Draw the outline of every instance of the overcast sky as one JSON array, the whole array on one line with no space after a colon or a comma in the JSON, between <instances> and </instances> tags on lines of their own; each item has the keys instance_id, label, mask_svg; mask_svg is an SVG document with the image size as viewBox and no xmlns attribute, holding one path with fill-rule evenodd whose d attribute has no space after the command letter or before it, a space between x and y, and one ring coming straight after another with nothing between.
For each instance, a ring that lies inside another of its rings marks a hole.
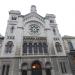
<instances>
[{"instance_id":1,"label":"overcast sky","mask_svg":"<svg viewBox=\"0 0 75 75\"><path fill-rule=\"evenodd\" d=\"M0 0L0 33L3 35L5 35L7 25L7 21L9 17L9 13L7 13L11 10L17 10L21 11L21 14L24 15L30 12L30 9L31 5L36 5L37 9L37 13L44 17L47 13L51 14L55 14L56 16L56 21L58 25L59 31L62 36L65 35L75 36L75 0Z\"/></svg>"}]
</instances>

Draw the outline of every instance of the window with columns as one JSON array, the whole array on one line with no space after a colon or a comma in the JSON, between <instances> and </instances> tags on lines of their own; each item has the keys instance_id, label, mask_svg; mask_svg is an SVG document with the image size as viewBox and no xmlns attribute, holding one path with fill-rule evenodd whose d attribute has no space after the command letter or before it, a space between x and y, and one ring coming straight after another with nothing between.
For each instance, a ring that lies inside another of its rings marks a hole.
<instances>
[{"instance_id":1,"label":"window with columns","mask_svg":"<svg viewBox=\"0 0 75 75\"><path fill-rule=\"evenodd\" d=\"M32 47L33 49L32 45L33 47L32 43L29 43L28 49L29 47L29 53L32 53Z\"/></svg>"},{"instance_id":2,"label":"window with columns","mask_svg":"<svg viewBox=\"0 0 75 75\"><path fill-rule=\"evenodd\" d=\"M38 43L34 42L36 43L24 43L23 46L23 53L34 54L43 54L44 52L44 54L48 53L48 48L47 43L44 42L44 43L39 42L41 43L36 42Z\"/></svg>"},{"instance_id":3,"label":"window with columns","mask_svg":"<svg viewBox=\"0 0 75 75\"><path fill-rule=\"evenodd\" d=\"M48 52L48 46L46 41L42 41L41 39L41 42L39 38L38 41L36 38L36 40L32 38L31 39L27 38L29 39L25 39L25 41L23 41L23 54L47 54ZM33 39L32 41L30 40Z\"/></svg>"}]
</instances>

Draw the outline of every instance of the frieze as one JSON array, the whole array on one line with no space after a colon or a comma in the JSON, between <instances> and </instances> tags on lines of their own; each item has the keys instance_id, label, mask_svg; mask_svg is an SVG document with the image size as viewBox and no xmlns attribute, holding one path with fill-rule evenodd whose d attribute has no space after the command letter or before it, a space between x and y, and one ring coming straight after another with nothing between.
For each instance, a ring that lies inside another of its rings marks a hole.
<instances>
[{"instance_id":1,"label":"frieze","mask_svg":"<svg viewBox=\"0 0 75 75\"><path fill-rule=\"evenodd\" d=\"M23 40L46 40L46 37L28 37L24 36Z\"/></svg>"}]
</instances>

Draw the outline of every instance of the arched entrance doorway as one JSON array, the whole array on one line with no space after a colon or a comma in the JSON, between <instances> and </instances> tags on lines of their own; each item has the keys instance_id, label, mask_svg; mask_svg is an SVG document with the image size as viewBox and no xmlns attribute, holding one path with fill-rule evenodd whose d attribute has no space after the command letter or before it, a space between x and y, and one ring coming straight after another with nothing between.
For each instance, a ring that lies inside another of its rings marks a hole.
<instances>
[{"instance_id":1,"label":"arched entrance doorway","mask_svg":"<svg viewBox=\"0 0 75 75\"><path fill-rule=\"evenodd\" d=\"M23 63L21 68L22 74L23 75L27 75L27 63Z\"/></svg>"},{"instance_id":2,"label":"arched entrance doorway","mask_svg":"<svg viewBox=\"0 0 75 75\"><path fill-rule=\"evenodd\" d=\"M34 61L31 66L32 72L32 74L30 75L42 75L42 69L41 65L39 61Z\"/></svg>"}]
</instances>

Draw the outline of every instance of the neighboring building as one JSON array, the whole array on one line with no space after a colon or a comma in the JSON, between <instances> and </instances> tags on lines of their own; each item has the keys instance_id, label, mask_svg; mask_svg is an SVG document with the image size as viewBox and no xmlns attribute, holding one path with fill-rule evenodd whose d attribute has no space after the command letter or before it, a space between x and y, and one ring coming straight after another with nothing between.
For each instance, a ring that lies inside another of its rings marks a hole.
<instances>
[{"instance_id":1,"label":"neighboring building","mask_svg":"<svg viewBox=\"0 0 75 75\"><path fill-rule=\"evenodd\" d=\"M0 75L72 75L68 58L66 55L64 48L62 39L59 33L59 31L56 22L55 17L56 16L52 14L48 14L44 17L43 17L38 14L37 13L36 6L32 5L31 8L31 12L26 15L21 15L20 11L12 10L9 13L9 18L5 36L3 43L2 50L1 48L0 65Z\"/></svg>"},{"instance_id":2,"label":"neighboring building","mask_svg":"<svg viewBox=\"0 0 75 75\"><path fill-rule=\"evenodd\" d=\"M2 46L3 44L4 38L0 33L0 56L1 54Z\"/></svg>"},{"instance_id":3,"label":"neighboring building","mask_svg":"<svg viewBox=\"0 0 75 75\"><path fill-rule=\"evenodd\" d=\"M71 68L73 75L75 75L75 37L71 36L64 36L63 38L63 42L66 53L68 56L70 62Z\"/></svg>"}]
</instances>

